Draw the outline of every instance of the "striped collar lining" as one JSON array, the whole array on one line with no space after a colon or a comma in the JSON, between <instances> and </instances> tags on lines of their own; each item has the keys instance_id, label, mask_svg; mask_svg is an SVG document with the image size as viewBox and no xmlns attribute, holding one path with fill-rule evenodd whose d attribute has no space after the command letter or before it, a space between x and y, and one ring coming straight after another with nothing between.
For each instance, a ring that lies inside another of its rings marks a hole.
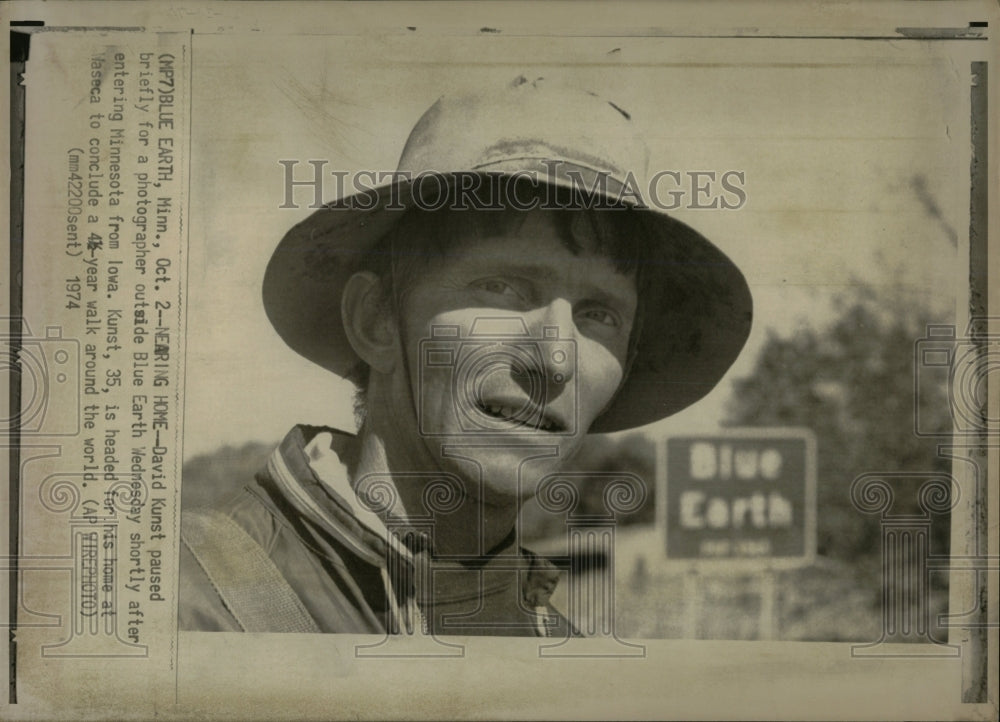
<instances>
[{"instance_id":1,"label":"striped collar lining","mask_svg":"<svg viewBox=\"0 0 1000 722\"><path fill-rule=\"evenodd\" d=\"M345 466L331 444L336 436L347 435L334 429L298 426L293 429L272 453L267 464L268 473L274 482L301 513L371 564L382 567L387 565L385 550L386 545L402 558L412 562L412 554L394 535L390 534L379 517L361 503L351 487Z\"/></svg>"}]
</instances>

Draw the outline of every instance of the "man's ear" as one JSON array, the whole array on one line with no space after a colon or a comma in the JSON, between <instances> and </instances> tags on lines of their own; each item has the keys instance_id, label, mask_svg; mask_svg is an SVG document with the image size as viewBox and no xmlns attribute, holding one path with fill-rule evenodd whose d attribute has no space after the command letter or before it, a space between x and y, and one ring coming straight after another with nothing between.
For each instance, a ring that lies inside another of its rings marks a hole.
<instances>
[{"instance_id":1,"label":"man's ear","mask_svg":"<svg viewBox=\"0 0 1000 722\"><path fill-rule=\"evenodd\" d=\"M355 353L373 369L384 374L391 373L395 366L397 355L398 337L392 311L384 296L379 278L373 273L365 271L356 273L349 278L342 293L341 304L342 321L346 335Z\"/></svg>"}]
</instances>

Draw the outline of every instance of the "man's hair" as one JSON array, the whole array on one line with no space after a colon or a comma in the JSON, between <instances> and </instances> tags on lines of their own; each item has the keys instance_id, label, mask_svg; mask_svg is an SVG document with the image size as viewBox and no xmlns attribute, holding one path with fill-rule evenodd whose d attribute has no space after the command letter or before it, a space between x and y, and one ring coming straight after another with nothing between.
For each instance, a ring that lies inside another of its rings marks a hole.
<instances>
[{"instance_id":1,"label":"man's hair","mask_svg":"<svg viewBox=\"0 0 1000 722\"><path fill-rule=\"evenodd\" d=\"M518 179L516 192L519 204L538 206L529 211L510 207L482 210L457 207L456 191L452 191L447 203L436 209L413 208L404 211L395 225L365 256L357 271L370 271L379 278L382 305L386 313L397 315L407 294L419 279L422 272L444 261L454 250L470 240L508 235L517 232L526 221L529 213L546 213L552 218L557 235L563 246L575 254L586 252L607 258L618 273L635 276L639 302L633 325L629 348L629 364L633 357L640 332L646 273L658 231L650 224L649 212L621 205L615 206L578 190L549 188ZM360 428L365 418L370 369L364 361L358 361L347 376L357 388L354 405L356 421ZM488 181L481 193L491 193Z\"/></svg>"}]
</instances>

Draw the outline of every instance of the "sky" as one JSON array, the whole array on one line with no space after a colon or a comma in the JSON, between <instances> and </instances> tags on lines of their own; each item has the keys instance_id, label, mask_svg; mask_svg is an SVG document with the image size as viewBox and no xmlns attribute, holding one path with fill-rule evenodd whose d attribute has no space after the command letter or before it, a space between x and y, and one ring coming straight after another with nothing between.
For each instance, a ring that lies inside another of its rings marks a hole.
<instances>
[{"instance_id":1,"label":"sky","mask_svg":"<svg viewBox=\"0 0 1000 722\"><path fill-rule=\"evenodd\" d=\"M436 39L416 36L262 36L195 35L193 42L192 134L185 413L185 458L251 440L276 441L295 423L318 423L353 430L352 387L288 350L266 321L259 291L271 250L290 227L309 215L310 192L299 192L300 209L284 208L284 160L298 160L303 174L310 159L328 160L327 170L394 169L411 126L438 97L457 88L505 84L519 75L550 78L589 89L627 109L651 148L650 170L743 172L746 203L737 210L679 209L674 215L705 234L744 271L755 299L754 327L744 352L717 388L698 405L643 430L652 435L714 427L722 413L734 378L747 374L769 333L784 335L831 320L831 300L859 281L950 309L963 277L959 264L968 225L969 110L963 66L928 44L873 41L803 41L510 37Z\"/></svg>"}]
</instances>

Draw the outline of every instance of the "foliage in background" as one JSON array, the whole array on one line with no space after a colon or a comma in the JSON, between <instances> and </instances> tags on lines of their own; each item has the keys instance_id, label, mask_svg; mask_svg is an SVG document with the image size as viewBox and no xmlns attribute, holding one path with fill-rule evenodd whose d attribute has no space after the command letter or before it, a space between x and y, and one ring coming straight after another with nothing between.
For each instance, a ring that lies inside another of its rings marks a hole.
<instances>
[{"instance_id":1,"label":"foliage in background","mask_svg":"<svg viewBox=\"0 0 1000 722\"><path fill-rule=\"evenodd\" d=\"M806 426L815 432L818 442L818 553L844 561L877 554L881 544L878 516L860 513L851 503L850 488L854 479L867 472L950 472L950 461L936 454L941 439L918 437L913 429L916 412L927 426L945 432L952 426L946 384L924 384L917 399L914 390L915 374L928 372L915 367L915 343L926 335L928 324L941 322L928 307L912 298L878 292L860 284L836 300L837 318L824 328L803 328L790 338L769 337L750 376L737 380L729 405L726 424L744 426ZM917 513L916 490L923 477L900 481L893 513ZM948 554L949 526L946 514L932 525L932 552Z\"/></svg>"},{"instance_id":2,"label":"foliage in background","mask_svg":"<svg viewBox=\"0 0 1000 722\"><path fill-rule=\"evenodd\" d=\"M197 456L185 462L183 469L182 494L182 508L209 507L237 493L246 484L253 480L255 474L263 468L268 456L276 445L257 442L249 442L240 447L224 446L214 452Z\"/></svg>"}]
</instances>

